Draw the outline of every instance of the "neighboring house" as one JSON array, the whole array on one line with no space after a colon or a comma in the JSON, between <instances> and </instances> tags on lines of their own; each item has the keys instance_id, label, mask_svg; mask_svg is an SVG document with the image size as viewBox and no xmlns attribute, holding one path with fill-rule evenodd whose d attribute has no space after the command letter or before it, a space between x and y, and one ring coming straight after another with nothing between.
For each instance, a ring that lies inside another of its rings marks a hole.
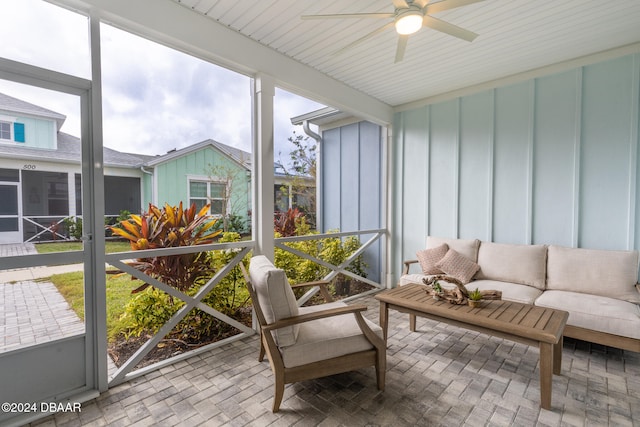
<instances>
[{"instance_id":1,"label":"neighboring house","mask_svg":"<svg viewBox=\"0 0 640 427\"><path fill-rule=\"evenodd\" d=\"M81 146L79 138L60 131L66 116L0 93L0 201L0 243L10 243L65 238L62 226L64 218L82 215L81 196ZM107 215L118 215L121 210L140 211L141 197L143 173L139 168L148 157L128 154L104 148L105 192L105 210Z\"/></svg>"},{"instance_id":2,"label":"neighboring house","mask_svg":"<svg viewBox=\"0 0 640 427\"><path fill-rule=\"evenodd\" d=\"M81 139L60 131L66 116L0 93L0 201L0 243L55 240L68 238L63 226L66 218L73 219L82 215L81 191ZM210 214L228 219L232 215L245 233L249 230L251 221L251 154L213 140L208 140L158 156L151 156L120 152L104 147L105 212L107 216L116 217L123 211L138 213L146 209L149 202L159 205L183 203L185 207L194 202L198 207L211 203ZM276 198L275 212L294 206L296 201L290 188L286 193L290 197L282 197L282 187L291 187L292 177L277 172L274 190Z\"/></svg>"},{"instance_id":3,"label":"neighboring house","mask_svg":"<svg viewBox=\"0 0 640 427\"><path fill-rule=\"evenodd\" d=\"M204 207L208 200L211 204L210 213L215 216L224 217L232 216L245 227L241 231L248 231L251 223L251 153L209 139L178 150L173 150L146 163L143 170L152 172L152 201L173 204L185 201ZM274 194L275 198L274 211L279 212L285 211L292 207L309 205L308 201L296 196L292 186L301 184L316 187L311 177L295 178L283 171L280 166L274 165L275 177Z\"/></svg>"},{"instance_id":4,"label":"neighboring house","mask_svg":"<svg viewBox=\"0 0 640 427\"><path fill-rule=\"evenodd\" d=\"M242 231L248 231L250 223L251 201L251 154L210 139L178 150L170 151L147 162L144 166L144 170L152 173L151 198L155 204L177 204L182 201L185 206L194 202L198 208L210 203L210 213L216 217L227 218L232 215L243 224Z\"/></svg>"}]
</instances>

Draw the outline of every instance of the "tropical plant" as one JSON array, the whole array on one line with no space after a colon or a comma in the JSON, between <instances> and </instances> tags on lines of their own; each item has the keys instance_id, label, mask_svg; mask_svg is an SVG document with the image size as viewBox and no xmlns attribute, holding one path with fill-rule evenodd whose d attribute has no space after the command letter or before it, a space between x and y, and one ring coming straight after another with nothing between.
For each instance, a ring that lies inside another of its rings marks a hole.
<instances>
[{"instance_id":1,"label":"tropical plant","mask_svg":"<svg viewBox=\"0 0 640 427\"><path fill-rule=\"evenodd\" d=\"M118 321L117 328L127 339L132 336L139 336L145 333L156 333L185 303L180 300L174 300L167 294L150 286L149 288L139 293L125 305L123 314ZM222 313L231 317L238 317L239 311L248 304L250 299L244 278L240 268L236 266L203 298L202 302ZM180 339L196 342L205 337L210 338L215 335L224 333L229 327L214 317L198 309L194 309L177 325L176 332ZM207 256L211 272L220 270L229 263L240 249L210 251ZM230 232L223 234L219 241L221 243L239 241L241 236L237 233ZM201 285L197 285L187 290L188 295L193 296L197 293ZM248 269L250 256L248 255L242 261Z\"/></svg>"},{"instance_id":2,"label":"tropical plant","mask_svg":"<svg viewBox=\"0 0 640 427\"><path fill-rule=\"evenodd\" d=\"M298 208L290 208L285 212L276 212L274 215L274 231L282 237L288 237L297 235L297 230L300 219L304 217L304 213L300 212Z\"/></svg>"},{"instance_id":3,"label":"tropical plant","mask_svg":"<svg viewBox=\"0 0 640 427\"><path fill-rule=\"evenodd\" d=\"M317 174L317 145L316 141L306 136L298 134L294 131L292 136L287 139L292 144L293 148L289 153L289 162L285 164L280 160L278 165L290 180L290 185L282 186L280 190L284 196L293 198L295 205L302 211L307 214L314 214L316 210L316 190L315 186ZM315 229L315 217L307 218L307 222Z\"/></svg>"},{"instance_id":4,"label":"tropical plant","mask_svg":"<svg viewBox=\"0 0 640 427\"><path fill-rule=\"evenodd\" d=\"M149 203L149 210L139 215L129 215L129 219L120 222L118 226L109 227L113 234L128 239L132 250L141 250L199 245L212 243L221 232L213 229L217 220L208 215L209 205L205 206L197 213L194 203L187 209L183 209L182 201L178 206L171 206L167 204L161 209ZM206 253L190 253L181 255L161 256L137 259L129 264L145 274L179 290L184 292L212 275L213 273ZM146 283L131 292L136 294L150 285Z\"/></svg>"}]
</instances>

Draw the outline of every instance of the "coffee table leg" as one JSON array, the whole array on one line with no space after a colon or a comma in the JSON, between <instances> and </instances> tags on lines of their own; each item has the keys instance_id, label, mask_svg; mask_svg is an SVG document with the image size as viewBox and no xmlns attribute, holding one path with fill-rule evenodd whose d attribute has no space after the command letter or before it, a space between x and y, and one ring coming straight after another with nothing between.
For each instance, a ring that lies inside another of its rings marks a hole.
<instances>
[{"instance_id":1,"label":"coffee table leg","mask_svg":"<svg viewBox=\"0 0 640 427\"><path fill-rule=\"evenodd\" d=\"M416 315L414 314L410 314L409 317L409 325L411 333L416 331Z\"/></svg>"},{"instance_id":2,"label":"coffee table leg","mask_svg":"<svg viewBox=\"0 0 640 427\"><path fill-rule=\"evenodd\" d=\"M561 336L558 343L553 346L553 374L557 375L561 375L562 356L563 346L563 336Z\"/></svg>"},{"instance_id":3,"label":"coffee table leg","mask_svg":"<svg viewBox=\"0 0 640 427\"><path fill-rule=\"evenodd\" d=\"M540 364L540 404L541 408L549 410L551 409L552 377L554 368L553 364L554 354L554 344L539 342Z\"/></svg>"},{"instance_id":4,"label":"coffee table leg","mask_svg":"<svg viewBox=\"0 0 640 427\"><path fill-rule=\"evenodd\" d=\"M380 303L379 318L380 316L380 325L383 331L383 335L385 343L386 343L387 339L388 321L388 304L382 301Z\"/></svg>"}]
</instances>

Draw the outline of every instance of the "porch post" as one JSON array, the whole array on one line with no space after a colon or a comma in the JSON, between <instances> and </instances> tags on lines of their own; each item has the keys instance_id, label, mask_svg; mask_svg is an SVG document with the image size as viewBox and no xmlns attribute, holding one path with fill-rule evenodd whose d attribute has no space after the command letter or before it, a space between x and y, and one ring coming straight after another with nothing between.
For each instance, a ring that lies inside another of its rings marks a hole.
<instances>
[{"instance_id":1,"label":"porch post","mask_svg":"<svg viewBox=\"0 0 640 427\"><path fill-rule=\"evenodd\" d=\"M253 160L252 164L253 200L252 206L253 218L253 237L256 243L254 253L264 255L273 261L274 249L273 223L274 219L274 132L273 128L274 112L275 81L272 77L259 73L255 78L252 91L253 113Z\"/></svg>"}]
</instances>

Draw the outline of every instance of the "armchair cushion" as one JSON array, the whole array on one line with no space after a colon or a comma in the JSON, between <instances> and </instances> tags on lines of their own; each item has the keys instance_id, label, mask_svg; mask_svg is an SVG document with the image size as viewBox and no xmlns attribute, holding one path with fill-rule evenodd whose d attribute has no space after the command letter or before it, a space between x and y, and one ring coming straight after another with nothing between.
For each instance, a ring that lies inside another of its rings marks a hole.
<instances>
[{"instance_id":1,"label":"armchair cushion","mask_svg":"<svg viewBox=\"0 0 640 427\"><path fill-rule=\"evenodd\" d=\"M285 367L289 368L345 355L374 348L361 331L353 314L345 314L306 322L299 325L299 331L296 342L289 346L281 346L280 349ZM346 306L341 302L334 302L313 306L299 308L300 314L304 314L337 307ZM366 319L367 326L382 339L382 328Z\"/></svg>"},{"instance_id":2,"label":"armchair cushion","mask_svg":"<svg viewBox=\"0 0 640 427\"><path fill-rule=\"evenodd\" d=\"M265 256L254 256L251 261L249 271L250 278L258 298L259 303L267 323L271 323L286 318L296 316L300 313L295 296L287 279L284 271L275 267ZM275 341L278 346L289 346L295 343L298 335L299 325L284 327L272 332Z\"/></svg>"}]
</instances>

